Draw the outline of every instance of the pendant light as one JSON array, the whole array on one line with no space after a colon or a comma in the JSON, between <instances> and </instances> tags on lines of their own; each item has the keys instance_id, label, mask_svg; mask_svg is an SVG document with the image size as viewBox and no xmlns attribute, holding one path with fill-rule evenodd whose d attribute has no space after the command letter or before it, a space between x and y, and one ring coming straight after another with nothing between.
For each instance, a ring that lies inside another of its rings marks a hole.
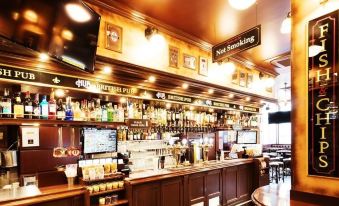
<instances>
[{"instance_id":1,"label":"pendant light","mask_svg":"<svg viewBox=\"0 0 339 206\"><path fill-rule=\"evenodd\" d=\"M229 0L230 5L234 8L238 10L244 10L248 8L253 5L256 1L257 0Z\"/></svg>"},{"instance_id":2,"label":"pendant light","mask_svg":"<svg viewBox=\"0 0 339 206\"><path fill-rule=\"evenodd\" d=\"M290 33L291 31L291 12L288 12L287 16L283 21L280 28L280 32L284 34Z\"/></svg>"}]
</instances>

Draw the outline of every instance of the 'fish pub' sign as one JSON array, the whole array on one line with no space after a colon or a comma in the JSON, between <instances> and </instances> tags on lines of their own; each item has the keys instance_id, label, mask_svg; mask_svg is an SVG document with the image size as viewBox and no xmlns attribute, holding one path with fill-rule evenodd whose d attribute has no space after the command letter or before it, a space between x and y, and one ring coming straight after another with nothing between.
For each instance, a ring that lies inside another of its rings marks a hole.
<instances>
[{"instance_id":1,"label":"'fish pub' sign","mask_svg":"<svg viewBox=\"0 0 339 206\"><path fill-rule=\"evenodd\" d=\"M309 175L313 175L333 177L339 177L339 165L338 158L339 152L338 148L339 140L338 136L339 132L338 117L338 102L337 95L339 90L338 85L338 54L339 10L325 15L310 21L308 25L309 42L308 75L309 80L308 87L308 113L309 117L308 128L308 144L309 150L308 171ZM320 48L317 53L310 52L316 47Z\"/></svg>"}]
</instances>

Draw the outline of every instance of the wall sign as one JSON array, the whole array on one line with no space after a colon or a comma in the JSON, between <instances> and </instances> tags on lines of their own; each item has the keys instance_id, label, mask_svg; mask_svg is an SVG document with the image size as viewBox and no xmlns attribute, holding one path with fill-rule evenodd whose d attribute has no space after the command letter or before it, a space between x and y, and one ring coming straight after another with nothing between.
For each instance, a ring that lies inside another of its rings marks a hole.
<instances>
[{"instance_id":1,"label":"wall sign","mask_svg":"<svg viewBox=\"0 0 339 206\"><path fill-rule=\"evenodd\" d=\"M137 119L129 119L127 123L128 127L131 128L149 128L151 125L149 121L150 120L146 120L142 119L143 120Z\"/></svg>"},{"instance_id":2,"label":"wall sign","mask_svg":"<svg viewBox=\"0 0 339 206\"><path fill-rule=\"evenodd\" d=\"M39 127L22 127L22 131L21 129L22 135L22 147L38 147L39 145Z\"/></svg>"},{"instance_id":3,"label":"wall sign","mask_svg":"<svg viewBox=\"0 0 339 206\"><path fill-rule=\"evenodd\" d=\"M235 54L246 50L257 46L261 44L261 25L259 25L238 35L219 44L212 47L212 58L213 62L220 61L226 58Z\"/></svg>"},{"instance_id":4,"label":"wall sign","mask_svg":"<svg viewBox=\"0 0 339 206\"><path fill-rule=\"evenodd\" d=\"M150 99L172 101L172 102L181 103L193 104L199 106L211 106L218 107L222 109L231 109L243 111L254 112L259 112L259 108L253 107L248 107L240 105L220 102L210 100L175 94L158 91L139 89L135 87L129 86L122 86L118 84L107 83L94 81L87 79L80 78L76 77L66 76L58 74L52 74L43 72L39 72L18 68L2 65L0 63L0 79L6 79L15 80L21 82L36 84L34 83L44 84L48 86L61 86L67 88L75 89L92 92L101 93L108 93L114 95L124 95L139 98L145 98Z\"/></svg>"},{"instance_id":5,"label":"wall sign","mask_svg":"<svg viewBox=\"0 0 339 206\"><path fill-rule=\"evenodd\" d=\"M339 90L337 81L338 65L338 45L339 31L338 27L339 19L339 10L336 11L310 21L308 25L309 39L309 47L316 45L321 46L322 50L316 56L309 57L308 68L309 70L308 75L309 79L308 88L308 102L309 106L308 113L309 116L308 129L309 164L308 171L310 175L314 175L334 177L339 177L338 146L339 138L337 138L339 132L338 117L338 102L337 95Z\"/></svg>"}]
</instances>

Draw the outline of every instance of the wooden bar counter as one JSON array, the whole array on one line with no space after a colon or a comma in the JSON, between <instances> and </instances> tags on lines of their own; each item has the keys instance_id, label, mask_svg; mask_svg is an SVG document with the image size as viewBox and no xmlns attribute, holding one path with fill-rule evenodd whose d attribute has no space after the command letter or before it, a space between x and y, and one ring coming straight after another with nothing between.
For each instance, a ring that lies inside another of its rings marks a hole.
<instances>
[{"instance_id":1,"label":"wooden bar counter","mask_svg":"<svg viewBox=\"0 0 339 206\"><path fill-rule=\"evenodd\" d=\"M216 205L233 205L250 200L251 194L257 186L254 185L255 171L253 159L238 159L236 160L212 161L202 165L180 168L166 169L155 171L149 171L131 174L130 177L125 179L125 185L129 206L174 206L203 205L207 206ZM77 185L71 188L66 185L55 186L39 188L41 193L35 196L0 202L0 206L4 205L9 206L37 205L42 206L90 206L89 194L85 188L85 186Z\"/></svg>"},{"instance_id":2,"label":"wooden bar counter","mask_svg":"<svg viewBox=\"0 0 339 206\"><path fill-rule=\"evenodd\" d=\"M40 206L89 206L89 199L87 190L83 186L79 185L75 185L69 189L67 185L57 185L55 186L45 187L39 188L40 194L35 195L30 197L18 198L13 200L9 200L0 202L0 206L27 206L25 205Z\"/></svg>"},{"instance_id":3,"label":"wooden bar counter","mask_svg":"<svg viewBox=\"0 0 339 206\"><path fill-rule=\"evenodd\" d=\"M150 172L148 177L147 173L143 174L133 174L130 178L126 179L126 185L129 201L131 206L165 206L212 205L234 205L249 200L250 196L254 189L253 181L254 177L254 163L252 159L238 159L236 160L212 161L202 166L195 166L185 169L171 169L159 172Z\"/></svg>"}]
</instances>

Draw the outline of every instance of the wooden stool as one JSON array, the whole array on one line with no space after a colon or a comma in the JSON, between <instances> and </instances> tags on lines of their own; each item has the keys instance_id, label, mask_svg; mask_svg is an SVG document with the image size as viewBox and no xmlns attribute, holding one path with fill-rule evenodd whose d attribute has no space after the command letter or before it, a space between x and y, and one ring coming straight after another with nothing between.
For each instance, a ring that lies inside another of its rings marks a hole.
<instances>
[{"instance_id":1,"label":"wooden stool","mask_svg":"<svg viewBox=\"0 0 339 206\"><path fill-rule=\"evenodd\" d=\"M279 180L279 172L280 174L279 170L280 166L279 168L279 163L277 162L270 162L269 164L271 171L271 178L273 182L275 180L277 184Z\"/></svg>"}]
</instances>

